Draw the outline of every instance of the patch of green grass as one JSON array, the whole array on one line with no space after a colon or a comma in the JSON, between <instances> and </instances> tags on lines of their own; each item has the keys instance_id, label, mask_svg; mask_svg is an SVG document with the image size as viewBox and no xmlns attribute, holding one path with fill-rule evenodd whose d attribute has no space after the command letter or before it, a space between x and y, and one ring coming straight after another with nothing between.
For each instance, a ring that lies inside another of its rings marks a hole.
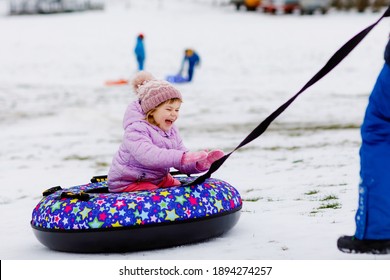
<instances>
[{"instance_id":1,"label":"patch of green grass","mask_svg":"<svg viewBox=\"0 0 390 280\"><path fill-rule=\"evenodd\" d=\"M89 156L87 156L71 155L66 157L65 156L64 160L78 160L82 161L86 160L90 160L93 158Z\"/></svg>"},{"instance_id":2,"label":"patch of green grass","mask_svg":"<svg viewBox=\"0 0 390 280\"><path fill-rule=\"evenodd\" d=\"M319 193L319 190L313 190L309 191L303 194L308 195L314 195Z\"/></svg>"},{"instance_id":3,"label":"patch of green grass","mask_svg":"<svg viewBox=\"0 0 390 280\"><path fill-rule=\"evenodd\" d=\"M334 195L329 195L321 199L319 200L322 201L337 200L338 198L338 197Z\"/></svg>"},{"instance_id":4,"label":"patch of green grass","mask_svg":"<svg viewBox=\"0 0 390 280\"><path fill-rule=\"evenodd\" d=\"M318 206L318 209L339 209L341 208L341 204L337 202L333 202L335 203L322 204L319 208Z\"/></svg>"},{"instance_id":5,"label":"patch of green grass","mask_svg":"<svg viewBox=\"0 0 390 280\"><path fill-rule=\"evenodd\" d=\"M318 210L313 210L309 213L312 217L313 216L319 212Z\"/></svg>"},{"instance_id":6,"label":"patch of green grass","mask_svg":"<svg viewBox=\"0 0 390 280\"><path fill-rule=\"evenodd\" d=\"M241 200L245 201L250 202L255 202L259 200L263 199L263 197L254 197L252 198L244 198Z\"/></svg>"},{"instance_id":7,"label":"patch of green grass","mask_svg":"<svg viewBox=\"0 0 390 280\"><path fill-rule=\"evenodd\" d=\"M97 162L95 163L97 167L107 167L110 165L108 163L104 162Z\"/></svg>"}]
</instances>

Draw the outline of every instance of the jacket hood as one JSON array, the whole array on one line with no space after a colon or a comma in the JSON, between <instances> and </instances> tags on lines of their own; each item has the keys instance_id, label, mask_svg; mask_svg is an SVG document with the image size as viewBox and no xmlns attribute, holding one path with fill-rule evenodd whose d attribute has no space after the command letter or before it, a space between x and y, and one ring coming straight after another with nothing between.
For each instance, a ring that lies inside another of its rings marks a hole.
<instances>
[{"instance_id":1,"label":"jacket hood","mask_svg":"<svg viewBox=\"0 0 390 280\"><path fill-rule=\"evenodd\" d=\"M136 122L142 122L146 123L153 129L157 131L160 135L165 136L171 136L177 129L175 125L174 124L170 130L166 132L161 129L157 126L152 125L150 124L145 120L146 116L141 107L139 100L137 100L129 104L126 110L123 121L123 128L126 130L127 127L132 124Z\"/></svg>"},{"instance_id":2,"label":"jacket hood","mask_svg":"<svg viewBox=\"0 0 390 280\"><path fill-rule=\"evenodd\" d=\"M140 121L145 121L145 119L146 115L144 114L142 109L138 100L134 101L135 102L130 103L126 110L123 120L123 128L125 129L130 125L135 122Z\"/></svg>"}]
</instances>

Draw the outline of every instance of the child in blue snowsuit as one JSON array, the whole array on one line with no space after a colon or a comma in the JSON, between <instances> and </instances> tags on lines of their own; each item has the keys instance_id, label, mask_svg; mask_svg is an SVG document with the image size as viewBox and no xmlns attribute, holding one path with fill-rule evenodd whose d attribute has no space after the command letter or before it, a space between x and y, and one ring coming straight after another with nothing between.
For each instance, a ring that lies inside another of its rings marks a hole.
<instances>
[{"instance_id":1,"label":"child in blue snowsuit","mask_svg":"<svg viewBox=\"0 0 390 280\"><path fill-rule=\"evenodd\" d=\"M185 51L185 55L183 59L182 65L180 71L181 74L183 70L186 62L188 62L187 80L188 82L192 81L192 80L194 73L194 67L200 64L200 58L199 56L194 50L190 49L186 49Z\"/></svg>"},{"instance_id":2,"label":"child in blue snowsuit","mask_svg":"<svg viewBox=\"0 0 390 280\"><path fill-rule=\"evenodd\" d=\"M138 70L141 71L144 69L145 53L144 43L143 42L144 36L143 34L139 34L137 38L136 47L135 45L134 53L135 53L138 64Z\"/></svg>"},{"instance_id":3,"label":"child in blue snowsuit","mask_svg":"<svg viewBox=\"0 0 390 280\"><path fill-rule=\"evenodd\" d=\"M338 239L338 247L341 251L346 252L384 254L390 253L390 39L386 47L384 56L385 62L370 96L363 123L361 127L362 144L360 150L360 163L361 167L360 172L361 181L359 187L359 206L355 215L356 231L354 236L343 236Z\"/></svg>"}]
</instances>

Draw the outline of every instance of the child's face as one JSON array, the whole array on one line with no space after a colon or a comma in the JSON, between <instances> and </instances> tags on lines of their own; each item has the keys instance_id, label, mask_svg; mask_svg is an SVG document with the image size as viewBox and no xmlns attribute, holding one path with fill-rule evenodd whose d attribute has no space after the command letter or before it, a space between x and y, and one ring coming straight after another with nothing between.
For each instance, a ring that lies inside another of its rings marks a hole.
<instances>
[{"instance_id":1,"label":"child's face","mask_svg":"<svg viewBox=\"0 0 390 280\"><path fill-rule=\"evenodd\" d=\"M181 101L177 100L172 103L166 103L159 106L155 110L152 115L158 127L162 129L164 131L168 131L172 126L179 116L179 112L181 104Z\"/></svg>"}]
</instances>

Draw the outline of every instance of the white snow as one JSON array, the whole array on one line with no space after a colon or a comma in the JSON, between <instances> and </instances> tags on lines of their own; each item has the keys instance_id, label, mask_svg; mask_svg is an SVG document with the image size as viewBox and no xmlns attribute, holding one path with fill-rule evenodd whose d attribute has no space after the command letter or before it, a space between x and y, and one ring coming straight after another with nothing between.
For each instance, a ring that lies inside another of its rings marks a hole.
<instances>
[{"instance_id":1,"label":"white snow","mask_svg":"<svg viewBox=\"0 0 390 280\"><path fill-rule=\"evenodd\" d=\"M74 254L51 251L39 243L32 233L30 222L32 210L39 200L43 190L58 185L65 187L87 183L92 176L107 173L112 157L121 141L123 109L135 98L129 86L107 87L105 80L133 77L137 69L133 50L137 33L144 32L147 55L146 69L161 79L178 71L184 49L190 47L197 50L202 60L192 83L177 86L185 96L178 125L186 146L192 150L221 148L228 153L269 114L301 88L347 40L379 18L381 14L332 11L328 15L301 16L297 14L272 16L257 12L235 11L233 6L217 5L223 1L157 0L110 1L103 11L45 15L7 16L5 1L0 0L0 142L0 221L0 256L2 260L183 260L215 259L223 260L389 260L389 256L341 254L336 247L337 238L344 234L353 234L355 229L354 218L358 198L360 126L370 92L383 63L383 53L389 30L389 21L385 18L335 70L308 90L270 126L263 136L233 154L213 176L229 182L239 190L244 201L241 218L232 230L218 238L202 243L161 250L121 254ZM331 204L337 207L320 209Z\"/></svg>"}]
</instances>

